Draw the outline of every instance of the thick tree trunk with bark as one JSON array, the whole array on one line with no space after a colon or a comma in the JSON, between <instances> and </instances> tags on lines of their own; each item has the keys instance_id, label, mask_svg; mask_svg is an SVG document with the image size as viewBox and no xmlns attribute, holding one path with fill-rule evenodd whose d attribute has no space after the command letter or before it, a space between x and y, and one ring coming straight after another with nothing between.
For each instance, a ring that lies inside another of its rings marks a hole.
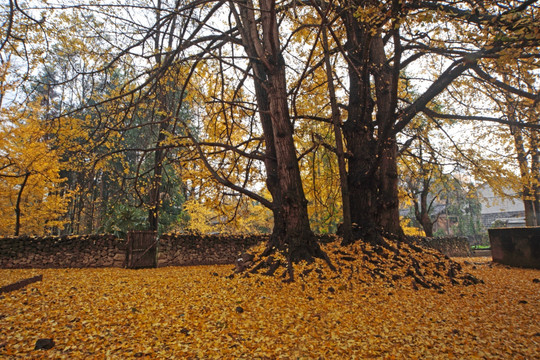
<instances>
[{"instance_id":1,"label":"thick tree trunk with bark","mask_svg":"<svg viewBox=\"0 0 540 360\"><path fill-rule=\"evenodd\" d=\"M396 119L398 91L399 71L395 72L388 64L383 40L379 34L373 38L370 48L370 61L372 65L372 74L374 79L377 111L376 120L378 132L377 139L378 150L375 156L378 161L377 165L378 203L378 225L386 232L401 236L402 232L399 219L398 182L397 151L396 135L392 132ZM394 62L399 62L399 54L395 46L396 55L394 57Z\"/></svg>"},{"instance_id":2,"label":"thick tree trunk with bark","mask_svg":"<svg viewBox=\"0 0 540 360\"><path fill-rule=\"evenodd\" d=\"M348 118L344 128L344 134L347 141L347 148L350 153L348 179L352 221L360 230L355 235L370 240L377 238L382 231L400 235L401 229L399 222L398 197L397 148L395 138L390 131L395 120L394 115L396 106L393 94L394 89L391 71L387 68L382 39L365 31L351 13L345 17L347 28L347 45L349 64L349 97ZM375 78L376 103L373 99L371 84L371 75ZM376 112L375 122L372 116L376 104Z\"/></svg>"},{"instance_id":3,"label":"thick tree trunk with bark","mask_svg":"<svg viewBox=\"0 0 540 360\"><path fill-rule=\"evenodd\" d=\"M373 164L373 160L371 148L372 139L369 133L363 128L357 129L358 126L351 122L350 114L344 129L344 135L347 140L347 149L351 155L349 158L349 165L347 177L348 183L351 220L354 230L354 235L357 239L359 236L372 238L377 231L376 214L377 199L376 184L376 180L371 171Z\"/></svg>"},{"instance_id":4,"label":"thick tree trunk with bark","mask_svg":"<svg viewBox=\"0 0 540 360\"><path fill-rule=\"evenodd\" d=\"M270 243L267 249L270 249L285 236L285 221L282 203L282 195L279 180L277 158L274 139L272 120L270 116L270 107L266 90L261 86L259 82L255 81L255 88L260 117L263 130L263 136L265 140L265 155L266 185L272 197L273 229ZM258 74L266 76L263 69L259 69Z\"/></svg>"},{"instance_id":5,"label":"thick tree trunk with bark","mask_svg":"<svg viewBox=\"0 0 540 360\"><path fill-rule=\"evenodd\" d=\"M260 28L263 34L259 33L252 1L248 0L240 5L240 11L235 14L240 25L240 30L244 47L250 58L255 74L256 93L266 144L266 166L268 173L267 184L273 197L274 234L268 247L287 251L290 274L292 278L291 262L302 260L311 260L315 257L325 257L310 227L307 209L307 201L304 194L293 134L293 129L288 108L285 69L285 62L281 51L279 39L279 29L276 15L275 2L271 0L260 0Z\"/></svg>"},{"instance_id":6,"label":"thick tree trunk with bark","mask_svg":"<svg viewBox=\"0 0 540 360\"><path fill-rule=\"evenodd\" d=\"M402 231L399 218L398 183L397 154L397 145L395 139L388 140L388 147L383 150L378 179L379 188L378 209L379 214L378 223L384 231L392 234L402 236Z\"/></svg>"},{"instance_id":7,"label":"thick tree trunk with bark","mask_svg":"<svg viewBox=\"0 0 540 360\"><path fill-rule=\"evenodd\" d=\"M346 140L349 157L349 164L347 178L351 218L353 224L355 238L374 239L378 231L378 227L376 215L377 199L377 185L373 170L376 160L374 156L375 149L374 132L372 117L374 105L371 95L369 65L369 52L371 37L367 31L361 27L353 13L349 11L342 16L347 30L347 42L345 49L348 58L349 90L348 117L343 127L343 134Z\"/></svg>"},{"instance_id":8,"label":"thick tree trunk with bark","mask_svg":"<svg viewBox=\"0 0 540 360\"><path fill-rule=\"evenodd\" d=\"M454 62L434 81L430 87L411 104L398 112L398 85L401 68L401 40L398 21L392 24L393 28L386 34L393 39L393 55L389 58L386 53L386 46L374 23L362 23L354 14L355 6L342 11L340 15L346 28L347 38L343 53L348 62L349 76L349 93L348 118L344 126L344 134L347 141L347 149L350 154L348 179L352 221L361 229L355 233L365 238L372 239L375 233L375 240L380 239L380 233L393 233L399 237L403 235L399 220L397 156L396 135L434 98L439 94L455 79L468 69L475 66L475 55ZM397 1L392 9L396 13L395 22L399 18L400 6Z\"/></svg>"},{"instance_id":9,"label":"thick tree trunk with bark","mask_svg":"<svg viewBox=\"0 0 540 360\"><path fill-rule=\"evenodd\" d=\"M269 91L270 107L276 151L276 157L278 161L278 173L279 183L282 190L282 205L285 222L286 241L288 245L291 260L309 259L315 254L311 252L315 238L310 228L307 210L307 201L304 194L296 152L293 139L293 131L289 116L286 94L284 61L278 58L273 72L269 74L269 80L270 86Z\"/></svg>"},{"instance_id":10,"label":"thick tree trunk with bark","mask_svg":"<svg viewBox=\"0 0 540 360\"><path fill-rule=\"evenodd\" d=\"M282 199L281 188L279 182L278 167L273 128L269 99L266 83L268 82L268 77L266 69L262 62L256 60L258 56L255 44L260 41L257 34L247 29L255 19L252 9L242 5L239 13L235 13L237 20L243 24L242 31L242 37L244 48L251 60L250 62L254 73L254 86L259 115L263 131L263 135L265 143L265 158L264 162L266 174L266 185L271 195L272 199L273 227L271 238L269 242L267 250L269 251L280 243L285 237L285 222L282 204Z\"/></svg>"}]
</instances>

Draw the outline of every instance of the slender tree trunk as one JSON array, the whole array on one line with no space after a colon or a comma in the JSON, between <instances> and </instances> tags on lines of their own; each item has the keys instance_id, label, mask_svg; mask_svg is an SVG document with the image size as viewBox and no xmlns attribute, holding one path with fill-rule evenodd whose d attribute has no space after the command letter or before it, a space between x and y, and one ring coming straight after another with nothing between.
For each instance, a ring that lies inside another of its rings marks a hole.
<instances>
[{"instance_id":1,"label":"slender tree trunk","mask_svg":"<svg viewBox=\"0 0 540 360\"><path fill-rule=\"evenodd\" d=\"M415 216L421 225L424 230L426 237L433 237L433 223L430 218L429 213L428 204L429 185L424 182L423 188L420 194L420 204L417 199L413 199L415 210Z\"/></svg>"},{"instance_id":2,"label":"slender tree trunk","mask_svg":"<svg viewBox=\"0 0 540 360\"><path fill-rule=\"evenodd\" d=\"M426 237L433 237L433 223L427 214L423 214L421 224L424 230Z\"/></svg>"},{"instance_id":3,"label":"slender tree trunk","mask_svg":"<svg viewBox=\"0 0 540 360\"><path fill-rule=\"evenodd\" d=\"M19 236L20 232L21 208L20 208L22 196L25 187L27 183L27 181L30 175L30 172L27 172L24 176L23 182L22 182L19 190L15 207L15 212L16 216L15 227L14 236Z\"/></svg>"},{"instance_id":4,"label":"slender tree trunk","mask_svg":"<svg viewBox=\"0 0 540 360\"><path fill-rule=\"evenodd\" d=\"M87 208L88 208L87 213L88 214L86 219L86 233L90 234L93 232L94 224L95 204L97 200L97 192L96 187L97 183L95 179L95 174L92 174L92 179L90 183L90 201Z\"/></svg>"},{"instance_id":5,"label":"slender tree trunk","mask_svg":"<svg viewBox=\"0 0 540 360\"><path fill-rule=\"evenodd\" d=\"M338 161L338 165L340 180L342 200L342 206L343 222L342 235L344 243L349 243L353 240L351 214L350 201L347 179L347 173L344 148L343 143L343 137L341 129L341 117L337 101L334 84L332 70L332 66L330 60L326 26L323 26L322 37L323 46L325 57L325 63L328 85L328 89L331 105L332 119L336 145L336 153Z\"/></svg>"},{"instance_id":6,"label":"slender tree trunk","mask_svg":"<svg viewBox=\"0 0 540 360\"><path fill-rule=\"evenodd\" d=\"M167 121L163 121L160 125L158 137L156 144L158 149L154 152L154 171L151 186L149 193L149 211L148 216L149 226L149 230L157 232L159 227L160 196L162 184L162 176L164 155L164 150L160 149L159 148L165 139L165 134Z\"/></svg>"},{"instance_id":7,"label":"slender tree trunk","mask_svg":"<svg viewBox=\"0 0 540 360\"><path fill-rule=\"evenodd\" d=\"M433 237L433 223L429 217L429 214L427 210L427 191L423 191L420 195L420 205L415 199L414 204L414 211L416 219L422 226L422 228L427 237Z\"/></svg>"},{"instance_id":8,"label":"slender tree trunk","mask_svg":"<svg viewBox=\"0 0 540 360\"><path fill-rule=\"evenodd\" d=\"M535 195L532 187L532 181L529 170L529 166L527 160L527 155L524 144L524 141L521 129L515 126L511 126L511 132L514 138L514 144L516 149L522 184L522 196L525 212L525 220L526 226L536 226L535 204L534 206Z\"/></svg>"},{"instance_id":9,"label":"slender tree trunk","mask_svg":"<svg viewBox=\"0 0 540 360\"><path fill-rule=\"evenodd\" d=\"M103 228L107 214L108 206L109 195L108 182L108 177L106 173L102 172L101 178L100 195L101 201L100 212L99 225L98 223L99 228Z\"/></svg>"},{"instance_id":10,"label":"slender tree trunk","mask_svg":"<svg viewBox=\"0 0 540 360\"><path fill-rule=\"evenodd\" d=\"M536 219L536 226L540 226L540 150L539 145L540 147L539 135L537 131L532 131L530 137L530 145L532 154L531 167L532 179L532 184L534 199L534 203Z\"/></svg>"}]
</instances>

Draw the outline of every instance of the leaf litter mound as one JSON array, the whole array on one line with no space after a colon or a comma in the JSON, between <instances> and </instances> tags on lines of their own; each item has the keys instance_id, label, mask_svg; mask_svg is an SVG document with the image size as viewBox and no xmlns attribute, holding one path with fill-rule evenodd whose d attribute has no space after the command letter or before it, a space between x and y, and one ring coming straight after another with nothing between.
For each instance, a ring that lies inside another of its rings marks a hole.
<instances>
[{"instance_id":1,"label":"leaf litter mound","mask_svg":"<svg viewBox=\"0 0 540 360\"><path fill-rule=\"evenodd\" d=\"M436 250L419 246L412 240L402 241L389 238L384 238L376 243L365 242L360 240L346 246L342 246L336 241L321 244L321 248L328 256L335 269L331 269L326 260L317 258L310 262L302 261L294 265L295 277L302 282L313 282L328 283L341 289L345 289L355 284L372 284L376 283L389 287L437 289L442 292L444 287L450 285L471 285L483 283L483 281L466 272L460 264ZM241 255L236 264L235 272L247 277L252 276L280 276L285 280L289 280L289 265L285 253L275 251L270 256L263 243L253 247L247 252Z\"/></svg>"}]
</instances>

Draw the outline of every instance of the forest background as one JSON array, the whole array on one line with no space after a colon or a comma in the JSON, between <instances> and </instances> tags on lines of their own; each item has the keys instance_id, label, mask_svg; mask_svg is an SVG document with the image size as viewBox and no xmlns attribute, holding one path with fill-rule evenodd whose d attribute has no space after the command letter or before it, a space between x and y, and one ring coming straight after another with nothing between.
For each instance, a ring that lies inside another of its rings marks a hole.
<instances>
[{"instance_id":1,"label":"forest background","mask_svg":"<svg viewBox=\"0 0 540 360\"><path fill-rule=\"evenodd\" d=\"M47 234L124 233L128 230L191 231L204 233L265 232L294 249L309 244L310 233L336 232L339 223L345 240L380 233L422 232L431 237L436 219L435 204L445 202L447 211L464 219L458 222L462 233L478 230L476 187L486 182L501 197L510 190L523 196L527 225L537 225L540 219L539 80L540 9L536 1L282 1L140 0L100 2L11 0L0 4L0 235ZM398 216L400 207L412 209L406 218Z\"/></svg>"}]
</instances>

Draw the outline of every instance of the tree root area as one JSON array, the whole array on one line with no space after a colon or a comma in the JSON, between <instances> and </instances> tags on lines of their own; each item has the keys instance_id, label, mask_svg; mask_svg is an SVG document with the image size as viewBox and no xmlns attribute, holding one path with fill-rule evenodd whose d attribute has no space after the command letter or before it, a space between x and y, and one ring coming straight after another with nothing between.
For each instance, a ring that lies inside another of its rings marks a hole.
<instances>
[{"instance_id":1,"label":"tree root area","mask_svg":"<svg viewBox=\"0 0 540 360\"><path fill-rule=\"evenodd\" d=\"M475 285L483 281L465 272L459 264L436 250L422 247L412 241L383 238L375 243L360 240L345 246L341 245L337 236L335 241L321 244L321 249L326 257L314 258L308 261L301 261L294 263L288 260L285 252L277 250L269 252L263 243L251 249L237 260L234 275L251 276L276 277L288 281L332 283L339 288L347 288L359 284L383 283L387 286L418 289L422 288L439 290L443 292L445 286Z\"/></svg>"}]
</instances>

